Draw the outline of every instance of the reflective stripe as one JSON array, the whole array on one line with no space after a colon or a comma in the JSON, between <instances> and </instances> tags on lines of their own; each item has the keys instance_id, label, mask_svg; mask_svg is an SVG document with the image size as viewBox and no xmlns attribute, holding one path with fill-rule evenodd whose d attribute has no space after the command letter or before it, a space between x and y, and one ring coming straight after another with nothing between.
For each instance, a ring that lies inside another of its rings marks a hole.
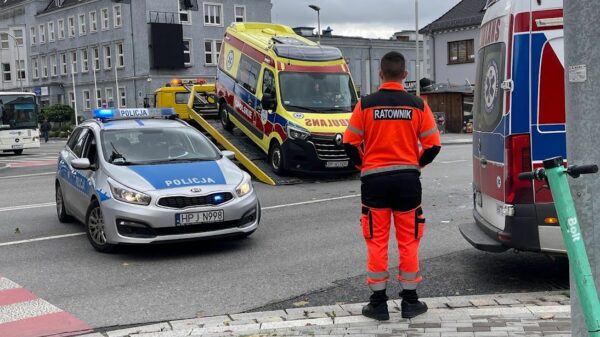
<instances>
[{"instance_id":1,"label":"reflective stripe","mask_svg":"<svg viewBox=\"0 0 600 337\"><path fill-rule=\"evenodd\" d=\"M420 275L420 272L409 273L400 271L402 272L399 272L399 279L409 281L416 281Z\"/></svg>"},{"instance_id":2,"label":"reflective stripe","mask_svg":"<svg viewBox=\"0 0 600 337\"><path fill-rule=\"evenodd\" d=\"M360 136L363 136L364 134L365 133L361 130L352 126L353 125L348 125L347 129L356 134Z\"/></svg>"},{"instance_id":3,"label":"reflective stripe","mask_svg":"<svg viewBox=\"0 0 600 337\"><path fill-rule=\"evenodd\" d=\"M404 290L416 290L417 288L418 283L414 282L400 282L401 288Z\"/></svg>"},{"instance_id":4,"label":"reflective stripe","mask_svg":"<svg viewBox=\"0 0 600 337\"><path fill-rule=\"evenodd\" d=\"M361 173L361 177L362 177L373 174L387 172L391 172L393 171L414 169L420 171L420 167L417 165L392 165L394 166L389 166L378 168L371 169L363 172Z\"/></svg>"},{"instance_id":5,"label":"reflective stripe","mask_svg":"<svg viewBox=\"0 0 600 337\"><path fill-rule=\"evenodd\" d=\"M389 278L389 273L387 272L368 272L367 274L368 278L379 280L385 279Z\"/></svg>"},{"instance_id":6,"label":"reflective stripe","mask_svg":"<svg viewBox=\"0 0 600 337\"><path fill-rule=\"evenodd\" d=\"M431 135L438 131L438 130L437 126L427 131L423 132L418 136L421 138L423 138Z\"/></svg>"},{"instance_id":7,"label":"reflective stripe","mask_svg":"<svg viewBox=\"0 0 600 337\"><path fill-rule=\"evenodd\" d=\"M377 291L384 290L387 288L387 282L379 282L381 283L376 283L368 284L369 288L373 291Z\"/></svg>"}]
</instances>

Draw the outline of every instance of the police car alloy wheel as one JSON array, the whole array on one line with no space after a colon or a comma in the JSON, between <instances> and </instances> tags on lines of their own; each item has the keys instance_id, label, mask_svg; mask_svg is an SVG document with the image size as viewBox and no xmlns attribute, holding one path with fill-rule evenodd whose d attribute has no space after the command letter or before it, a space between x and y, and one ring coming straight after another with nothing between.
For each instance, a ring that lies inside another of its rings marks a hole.
<instances>
[{"instance_id":1,"label":"police car alloy wheel","mask_svg":"<svg viewBox=\"0 0 600 337\"><path fill-rule=\"evenodd\" d=\"M99 203L95 198L90 205L87 213L86 220L86 230L87 236L93 248L100 252L107 253L111 252L115 249L115 245L108 243L106 238L104 217Z\"/></svg>"},{"instance_id":2,"label":"police car alloy wheel","mask_svg":"<svg viewBox=\"0 0 600 337\"><path fill-rule=\"evenodd\" d=\"M64 202L64 198L62 193L62 189L59 183L57 181L55 188L55 196L57 215L60 222L65 223L70 222L73 220L71 216L67 213Z\"/></svg>"},{"instance_id":3,"label":"police car alloy wheel","mask_svg":"<svg viewBox=\"0 0 600 337\"><path fill-rule=\"evenodd\" d=\"M225 102L224 102L219 105L219 115L221 123L221 124L226 131L233 131L234 127L233 123L230 121Z\"/></svg>"}]
</instances>

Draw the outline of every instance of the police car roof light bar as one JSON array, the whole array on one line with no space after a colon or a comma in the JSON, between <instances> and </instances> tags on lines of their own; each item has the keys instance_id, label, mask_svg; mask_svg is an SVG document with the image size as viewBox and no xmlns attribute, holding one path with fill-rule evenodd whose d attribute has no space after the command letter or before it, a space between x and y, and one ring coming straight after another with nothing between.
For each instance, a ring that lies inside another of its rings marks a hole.
<instances>
[{"instance_id":1,"label":"police car roof light bar","mask_svg":"<svg viewBox=\"0 0 600 337\"><path fill-rule=\"evenodd\" d=\"M139 119L162 118L176 118L176 114L173 108L159 108L155 109L137 108L126 108L122 109L106 108L98 108L93 110L92 114L92 118L102 121L126 119Z\"/></svg>"}]
</instances>

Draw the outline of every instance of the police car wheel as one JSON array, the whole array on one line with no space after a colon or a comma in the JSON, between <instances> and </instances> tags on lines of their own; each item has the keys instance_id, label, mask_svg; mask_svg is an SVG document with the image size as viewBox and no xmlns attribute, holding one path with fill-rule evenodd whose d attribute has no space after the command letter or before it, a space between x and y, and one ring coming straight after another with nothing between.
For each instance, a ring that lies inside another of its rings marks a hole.
<instances>
[{"instance_id":1,"label":"police car wheel","mask_svg":"<svg viewBox=\"0 0 600 337\"><path fill-rule=\"evenodd\" d=\"M98 251L104 253L108 253L113 252L116 246L107 242L105 231L105 226L103 214L99 203L95 198L90 205L87 212L86 221L86 233L89 241L93 248Z\"/></svg>"},{"instance_id":2,"label":"police car wheel","mask_svg":"<svg viewBox=\"0 0 600 337\"><path fill-rule=\"evenodd\" d=\"M270 149L269 154L269 163L274 173L281 175L285 173L284 162L284 154L280 146L277 142L273 142Z\"/></svg>"},{"instance_id":3,"label":"police car wheel","mask_svg":"<svg viewBox=\"0 0 600 337\"><path fill-rule=\"evenodd\" d=\"M57 181L55 188L55 197L57 214L58 218L61 223L65 223L72 222L73 219L68 213L65 206L64 199L62 192L62 189L59 183Z\"/></svg>"},{"instance_id":4,"label":"police car wheel","mask_svg":"<svg viewBox=\"0 0 600 337\"><path fill-rule=\"evenodd\" d=\"M21 155L23 152L23 150L21 149L17 150L13 150L13 153L16 155Z\"/></svg>"},{"instance_id":5,"label":"police car wheel","mask_svg":"<svg viewBox=\"0 0 600 337\"><path fill-rule=\"evenodd\" d=\"M219 115L221 124L225 130L230 132L233 131L234 127L233 123L229 120L229 115L226 108L226 103L221 103L219 106Z\"/></svg>"}]
</instances>

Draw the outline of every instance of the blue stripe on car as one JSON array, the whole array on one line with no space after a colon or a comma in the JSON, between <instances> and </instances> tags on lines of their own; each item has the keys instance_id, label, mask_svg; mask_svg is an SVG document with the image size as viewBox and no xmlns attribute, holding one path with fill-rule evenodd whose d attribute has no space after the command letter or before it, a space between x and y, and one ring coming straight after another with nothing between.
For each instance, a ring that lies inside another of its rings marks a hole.
<instances>
[{"instance_id":1,"label":"blue stripe on car","mask_svg":"<svg viewBox=\"0 0 600 337\"><path fill-rule=\"evenodd\" d=\"M156 189L165 189L183 187L189 186L225 184L225 178L218 164L214 161L209 161L205 162L183 163L131 166L128 167L147 181Z\"/></svg>"}]
</instances>

